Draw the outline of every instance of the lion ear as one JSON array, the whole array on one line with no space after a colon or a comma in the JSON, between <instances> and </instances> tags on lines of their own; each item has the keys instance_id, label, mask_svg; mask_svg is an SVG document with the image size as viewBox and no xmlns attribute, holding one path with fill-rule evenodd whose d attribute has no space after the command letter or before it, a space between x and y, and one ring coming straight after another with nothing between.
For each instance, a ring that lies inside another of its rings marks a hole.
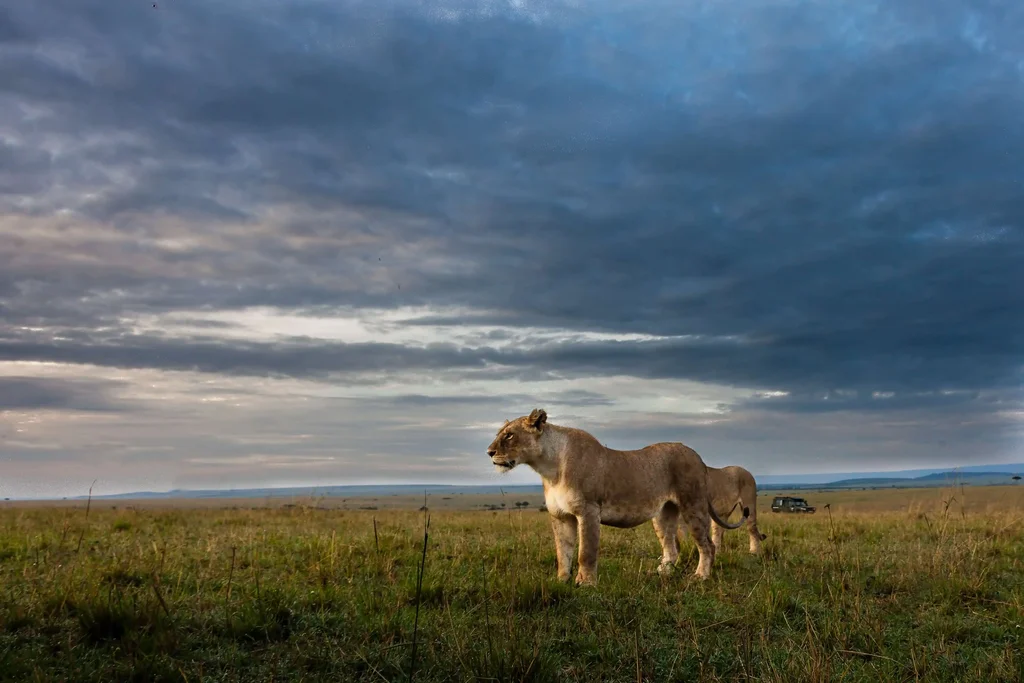
<instances>
[{"instance_id":1,"label":"lion ear","mask_svg":"<svg viewBox=\"0 0 1024 683\"><path fill-rule=\"evenodd\" d=\"M535 429L539 429L547 422L547 414L545 410L537 408L532 411L528 418L528 424Z\"/></svg>"}]
</instances>

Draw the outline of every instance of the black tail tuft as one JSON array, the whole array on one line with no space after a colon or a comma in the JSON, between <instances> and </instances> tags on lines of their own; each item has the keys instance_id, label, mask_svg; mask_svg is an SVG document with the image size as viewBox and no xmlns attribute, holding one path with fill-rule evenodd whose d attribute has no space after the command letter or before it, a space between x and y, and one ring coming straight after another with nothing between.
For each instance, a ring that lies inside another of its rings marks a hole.
<instances>
[{"instance_id":1,"label":"black tail tuft","mask_svg":"<svg viewBox=\"0 0 1024 683\"><path fill-rule=\"evenodd\" d=\"M762 533L759 535L761 536L761 540L766 540L767 536L766 534Z\"/></svg>"},{"instance_id":2,"label":"black tail tuft","mask_svg":"<svg viewBox=\"0 0 1024 683\"><path fill-rule=\"evenodd\" d=\"M743 517L749 517L749 509L748 507L744 507L743 510Z\"/></svg>"}]
</instances>

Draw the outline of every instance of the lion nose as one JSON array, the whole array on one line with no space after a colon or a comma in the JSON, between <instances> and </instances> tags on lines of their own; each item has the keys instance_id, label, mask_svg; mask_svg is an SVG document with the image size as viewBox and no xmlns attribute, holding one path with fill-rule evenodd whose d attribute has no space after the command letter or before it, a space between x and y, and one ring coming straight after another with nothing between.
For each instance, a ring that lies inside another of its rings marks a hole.
<instances>
[{"instance_id":1,"label":"lion nose","mask_svg":"<svg viewBox=\"0 0 1024 683\"><path fill-rule=\"evenodd\" d=\"M487 452L488 456L493 457L496 455L496 450L492 449L489 449Z\"/></svg>"}]
</instances>

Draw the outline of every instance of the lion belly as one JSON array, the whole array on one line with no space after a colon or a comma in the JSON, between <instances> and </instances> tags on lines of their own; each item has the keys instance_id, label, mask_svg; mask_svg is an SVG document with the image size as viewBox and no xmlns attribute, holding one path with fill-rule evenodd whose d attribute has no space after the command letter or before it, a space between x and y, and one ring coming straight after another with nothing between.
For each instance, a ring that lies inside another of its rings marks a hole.
<instances>
[{"instance_id":1,"label":"lion belly","mask_svg":"<svg viewBox=\"0 0 1024 683\"><path fill-rule=\"evenodd\" d=\"M619 528L632 528L648 522L657 515L661 508L661 504L653 505L610 505L606 504L601 506L600 521L602 525Z\"/></svg>"},{"instance_id":2,"label":"lion belly","mask_svg":"<svg viewBox=\"0 0 1024 683\"><path fill-rule=\"evenodd\" d=\"M600 514L600 521L602 525L620 528L632 528L648 522L658 514L665 501L654 501L604 502L599 504ZM586 507L585 497L569 489L558 487L549 487L545 493L545 504L549 513L556 518L574 517L583 513Z\"/></svg>"}]
</instances>

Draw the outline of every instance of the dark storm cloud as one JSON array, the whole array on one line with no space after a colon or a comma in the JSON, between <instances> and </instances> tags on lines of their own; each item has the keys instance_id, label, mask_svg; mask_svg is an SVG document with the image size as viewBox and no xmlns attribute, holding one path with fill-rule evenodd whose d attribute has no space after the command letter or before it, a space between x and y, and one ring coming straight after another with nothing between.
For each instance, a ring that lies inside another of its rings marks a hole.
<instances>
[{"instance_id":1,"label":"dark storm cloud","mask_svg":"<svg viewBox=\"0 0 1024 683\"><path fill-rule=\"evenodd\" d=\"M491 406L496 405L508 406L518 404L525 405L540 401L547 405L570 406L604 406L613 405L614 401L608 397L591 391L571 390L545 395L543 399L523 394L502 394L491 396L470 395L434 396L412 394L389 397L382 399L379 407L390 409L394 407L414 406L479 405Z\"/></svg>"},{"instance_id":2,"label":"dark storm cloud","mask_svg":"<svg viewBox=\"0 0 1024 683\"><path fill-rule=\"evenodd\" d=\"M405 3L203 3L3 2L13 39L0 37L0 103L7 122L0 152L0 202L9 212L44 217L69 208L113 234L70 236L62 252L29 237L0 245L0 303L6 324L48 329L68 338L129 313L201 308L456 305L478 308L491 322L704 337L701 342L591 343L496 351L323 345L285 346L130 337L85 343L47 341L6 328L2 357L306 377L354 368L473 370L491 362L523 371L697 379L809 395L836 389L916 393L1019 385L1024 333L1024 217L1019 160L1024 155L1023 10L1016 4L903 1L875 7L740 2L707 7L684 2L574 8L545 3L520 12ZM277 206L299 207L272 235L258 231L259 218ZM172 250L146 239L184 236L196 239ZM387 271L390 291L368 285L377 268ZM170 215L192 227L160 228L154 217Z\"/></svg>"},{"instance_id":3,"label":"dark storm cloud","mask_svg":"<svg viewBox=\"0 0 1024 683\"><path fill-rule=\"evenodd\" d=\"M9 43L13 44L30 42L31 38L30 34L15 20L11 12L4 8L0 8L0 43Z\"/></svg>"},{"instance_id":4,"label":"dark storm cloud","mask_svg":"<svg viewBox=\"0 0 1024 683\"><path fill-rule=\"evenodd\" d=\"M735 411L794 412L802 413L823 413L844 411L873 413L914 410L925 410L934 413L958 414L963 418L971 414L981 414L1005 407L1022 398L1019 392L1008 389L1002 392L995 392L983 395L977 391L905 392L832 391L780 396L762 396L737 402L728 408Z\"/></svg>"},{"instance_id":5,"label":"dark storm cloud","mask_svg":"<svg viewBox=\"0 0 1024 683\"><path fill-rule=\"evenodd\" d=\"M857 343L856 335L845 329L804 336L755 339L749 342L712 341L702 342L599 342L552 345L521 353L510 352L500 357L507 362L532 363L576 374L627 374L641 377L691 379L741 387L803 391L837 389L871 391L964 389L979 386L1020 387L1023 379L1016 355L1007 349L1000 358L999 343L991 353L978 352L990 361L979 366L978 358L951 340L934 340L933 346L900 348L894 341Z\"/></svg>"},{"instance_id":6,"label":"dark storm cloud","mask_svg":"<svg viewBox=\"0 0 1024 683\"><path fill-rule=\"evenodd\" d=\"M101 411L124 410L125 406L121 405L112 395L119 385L113 382L105 382L53 379L34 377L0 377L0 411L14 411L53 409L94 412Z\"/></svg>"},{"instance_id":7,"label":"dark storm cloud","mask_svg":"<svg viewBox=\"0 0 1024 683\"><path fill-rule=\"evenodd\" d=\"M167 339L153 336L137 335L120 337L116 340L81 343L38 344L27 342L0 342L0 360L61 362L136 369L151 368L219 373L246 376L262 376L324 378L334 373L375 372L400 372L412 370L452 370L482 368L489 354L460 349L450 344L435 344L422 349L393 344L333 344L308 342L262 343L228 342L206 339L191 340Z\"/></svg>"},{"instance_id":8,"label":"dark storm cloud","mask_svg":"<svg viewBox=\"0 0 1024 683\"><path fill-rule=\"evenodd\" d=\"M40 191L46 187L45 178L50 166L50 156L44 151L14 145L0 139L0 195L22 195ZM0 23L4 19L0 15Z\"/></svg>"},{"instance_id":9,"label":"dark storm cloud","mask_svg":"<svg viewBox=\"0 0 1024 683\"><path fill-rule=\"evenodd\" d=\"M912 351L887 360L887 377L879 377L862 359L819 350L791 351L789 340L750 342L603 342L549 343L517 349L461 348L453 344L432 344L421 347L384 343L330 343L318 340L286 339L276 342L247 342L209 338L166 338L150 335L121 334L108 337L68 333L58 344L28 339L0 339L0 360L61 362L133 369L152 368L255 377L338 378L366 382L371 374L382 377L411 372L442 373L450 379L541 381L545 379L626 376L659 379L695 380L742 387L767 389L790 388L793 394L741 401L733 407L737 414L752 411L807 413L847 411L884 412L928 409L937 413L950 410L996 412L1021 403L1022 374L1000 374L1000 367L978 368L952 350L946 353L941 383L921 371L921 362ZM584 391L563 393L546 399L553 405L592 406L614 404L614 398ZM472 402L476 397L441 398L411 395L387 399L387 403ZM501 404L529 404L537 400L526 395L499 393ZM979 386L991 392L980 396Z\"/></svg>"}]
</instances>

